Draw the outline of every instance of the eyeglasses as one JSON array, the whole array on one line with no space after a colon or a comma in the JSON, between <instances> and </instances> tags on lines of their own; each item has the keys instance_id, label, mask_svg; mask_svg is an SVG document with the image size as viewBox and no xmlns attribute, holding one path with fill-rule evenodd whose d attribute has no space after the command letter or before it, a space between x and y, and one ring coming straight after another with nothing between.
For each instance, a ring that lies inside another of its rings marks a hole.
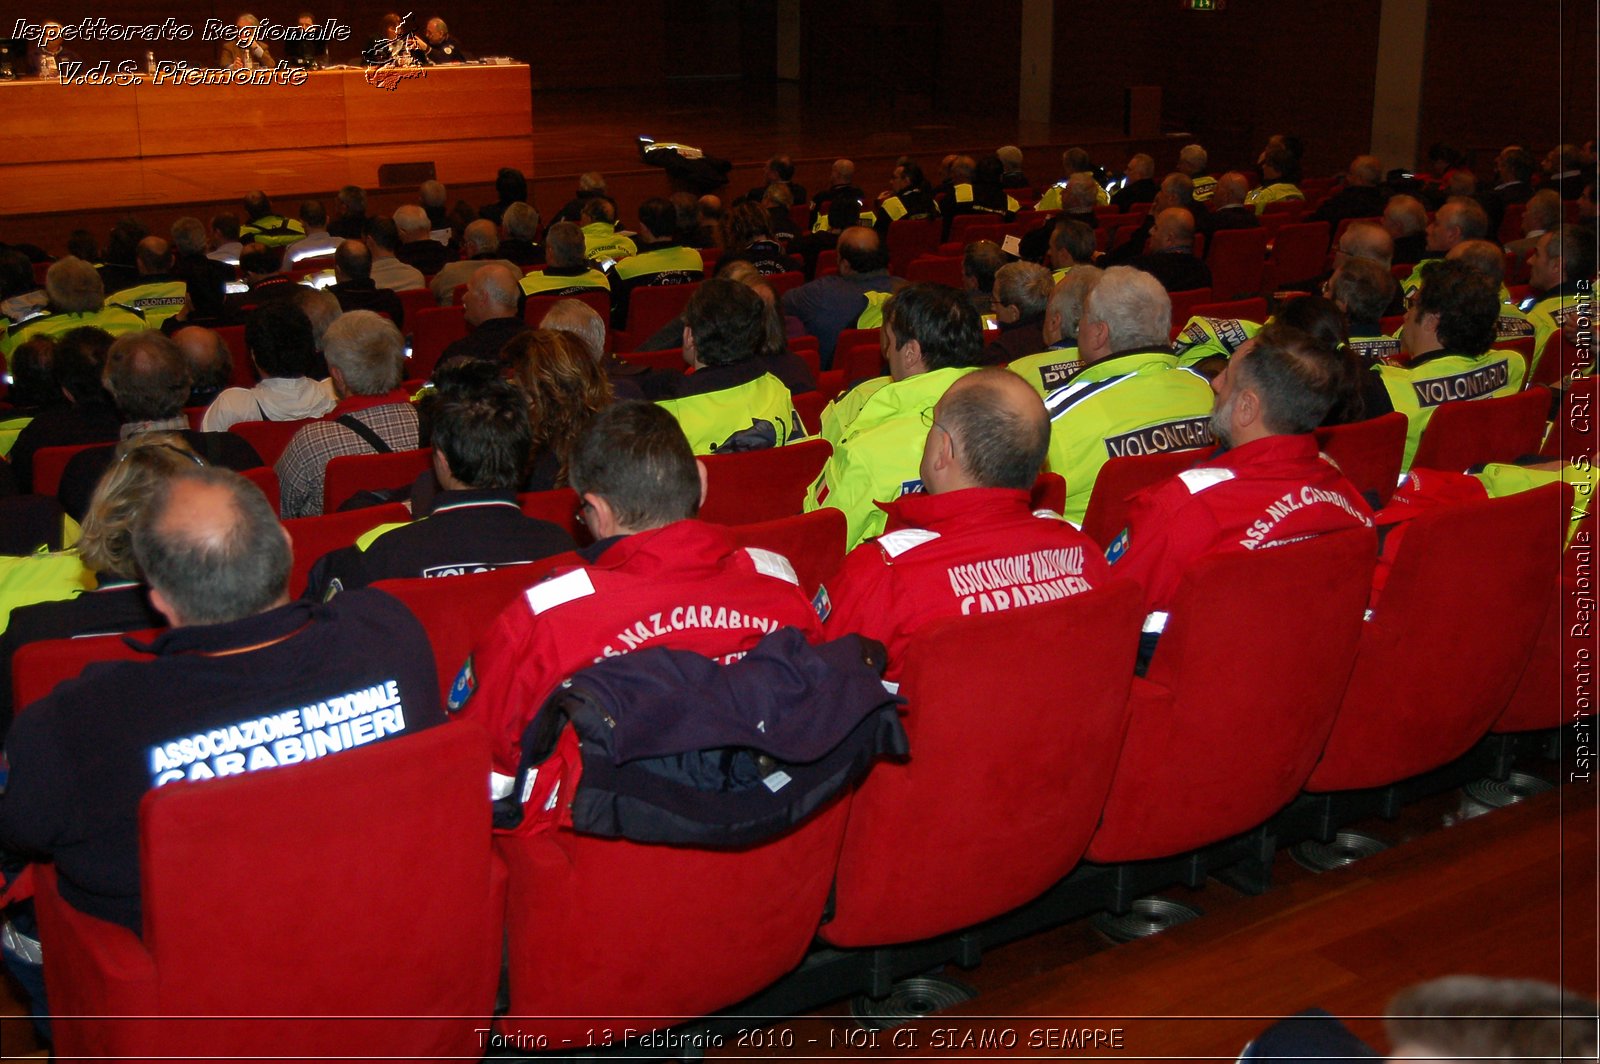
<instances>
[{"instance_id":1,"label":"eyeglasses","mask_svg":"<svg viewBox=\"0 0 1600 1064\"><path fill-rule=\"evenodd\" d=\"M1404 301L1404 306L1407 312L1418 307L1420 300L1420 290L1416 290L1406 295Z\"/></svg>"},{"instance_id":2,"label":"eyeglasses","mask_svg":"<svg viewBox=\"0 0 1600 1064\"><path fill-rule=\"evenodd\" d=\"M192 452L165 442L150 442L139 444L130 448L116 460L119 464L136 454L157 450L165 450L179 455L191 461L197 466L206 467L208 463L200 456Z\"/></svg>"},{"instance_id":3,"label":"eyeglasses","mask_svg":"<svg viewBox=\"0 0 1600 1064\"><path fill-rule=\"evenodd\" d=\"M936 428L943 432L948 436L953 436L947 428L936 421L934 415L934 411L932 407L922 410L920 417L925 427L931 430Z\"/></svg>"}]
</instances>

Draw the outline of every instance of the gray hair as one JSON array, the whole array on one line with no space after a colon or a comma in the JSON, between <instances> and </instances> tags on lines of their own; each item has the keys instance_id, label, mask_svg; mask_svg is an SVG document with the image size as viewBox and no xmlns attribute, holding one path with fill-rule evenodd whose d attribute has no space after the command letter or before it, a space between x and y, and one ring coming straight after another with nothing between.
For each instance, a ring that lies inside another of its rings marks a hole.
<instances>
[{"instance_id":1,"label":"gray hair","mask_svg":"<svg viewBox=\"0 0 1600 1064\"><path fill-rule=\"evenodd\" d=\"M607 328L605 320L592 307L580 300L568 298L557 301L546 314L540 323L539 328L563 332L576 336L585 346L592 358L597 362L604 356Z\"/></svg>"},{"instance_id":2,"label":"gray hair","mask_svg":"<svg viewBox=\"0 0 1600 1064\"><path fill-rule=\"evenodd\" d=\"M537 210L526 202L518 201L509 205L505 210L503 216L504 227L511 237L531 241L536 234L540 223L540 217Z\"/></svg>"},{"instance_id":3,"label":"gray hair","mask_svg":"<svg viewBox=\"0 0 1600 1064\"><path fill-rule=\"evenodd\" d=\"M197 218L187 216L178 219L173 224L170 231L173 244L184 254L204 254L206 250L206 229L203 223Z\"/></svg>"},{"instance_id":4,"label":"gray hair","mask_svg":"<svg viewBox=\"0 0 1600 1064\"><path fill-rule=\"evenodd\" d=\"M1131 267L1117 266L1106 270L1086 299L1082 319L1084 327L1093 322L1105 323L1109 330L1109 350L1116 352L1168 345L1171 325L1171 297L1153 275Z\"/></svg>"},{"instance_id":5,"label":"gray hair","mask_svg":"<svg viewBox=\"0 0 1600 1064\"><path fill-rule=\"evenodd\" d=\"M357 310L345 313L327 328L324 353L330 367L338 368L350 392L359 395L381 395L397 387L403 378L404 338L389 320L372 311Z\"/></svg>"},{"instance_id":6,"label":"gray hair","mask_svg":"<svg viewBox=\"0 0 1600 1064\"><path fill-rule=\"evenodd\" d=\"M1422 232L1427 226L1427 213L1422 203L1415 198L1407 195L1397 195L1390 198L1385 208L1383 217L1394 224L1400 230L1399 235L1405 236Z\"/></svg>"},{"instance_id":7,"label":"gray hair","mask_svg":"<svg viewBox=\"0 0 1600 1064\"><path fill-rule=\"evenodd\" d=\"M1044 313L1052 290L1052 276L1049 270L1033 262L1019 261L1004 265L996 272L993 291L995 298L1001 306L1017 306L1023 319Z\"/></svg>"},{"instance_id":8,"label":"gray hair","mask_svg":"<svg viewBox=\"0 0 1600 1064\"><path fill-rule=\"evenodd\" d=\"M396 209L393 215L393 221L402 238L411 235L421 234L425 236L431 229L431 224L427 215L422 207L412 204L406 204Z\"/></svg>"},{"instance_id":9,"label":"gray hair","mask_svg":"<svg viewBox=\"0 0 1600 1064\"><path fill-rule=\"evenodd\" d=\"M91 313L101 310L105 294L103 280L91 264L71 255L54 262L47 270L45 287L51 306L60 311L70 313Z\"/></svg>"},{"instance_id":10,"label":"gray hair","mask_svg":"<svg viewBox=\"0 0 1600 1064\"><path fill-rule=\"evenodd\" d=\"M498 250L499 241L495 224L491 221L484 219L478 219L468 224L465 228L463 235L463 240L476 249L477 253L486 253Z\"/></svg>"},{"instance_id":11,"label":"gray hair","mask_svg":"<svg viewBox=\"0 0 1600 1064\"><path fill-rule=\"evenodd\" d=\"M1534 193L1526 203L1523 209L1523 227L1528 230L1531 220L1540 223L1530 228L1551 230L1561 223L1563 216L1563 208L1559 194L1556 190L1547 188Z\"/></svg>"},{"instance_id":12,"label":"gray hair","mask_svg":"<svg viewBox=\"0 0 1600 1064\"><path fill-rule=\"evenodd\" d=\"M584 235L581 228L573 222L564 221L551 225L546 235L546 260L549 267L572 268L584 265L586 258L586 247Z\"/></svg>"},{"instance_id":13,"label":"gray hair","mask_svg":"<svg viewBox=\"0 0 1600 1064\"><path fill-rule=\"evenodd\" d=\"M497 309L514 311L521 297L520 277L507 267L499 263L490 263L478 268L473 274L468 285Z\"/></svg>"},{"instance_id":14,"label":"gray hair","mask_svg":"<svg viewBox=\"0 0 1600 1064\"><path fill-rule=\"evenodd\" d=\"M344 313L338 301L332 292L303 285L292 296L293 305L302 312L310 323L314 345L319 352L323 350L327 330Z\"/></svg>"},{"instance_id":15,"label":"gray hair","mask_svg":"<svg viewBox=\"0 0 1600 1064\"><path fill-rule=\"evenodd\" d=\"M1195 142L1186 146L1179 152L1179 164L1187 168L1192 173L1201 173L1206 169L1208 162L1208 154L1205 148Z\"/></svg>"},{"instance_id":16,"label":"gray hair","mask_svg":"<svg viewBox=\"0 0 1600 1064\"><path fill-rule=\"evenodd\" d=\"M447 189L442 183L436 180L429 180L422 183L419 187L419 198L423 206L444 207L447 197Z\"/></svg>"},{"instance_id":17,"label":"gray hair","mask_svg":"<svg viewBox=\"0 0 1600 1064\"><path fill-rule=\"evenodd\" d=\"M1061 335L1063 339L1077 337L1087 297L1100 281L1103 272L1100 268L1090 265L1077 265L1052 289L1047 308L1056 312L1061 318Z\"/></svg>"},{"instance_id":18,"label":"gray hair","mask_svg":"<svg viewBox=\"0 0 1600 1064\"><path fill-rule=\"evenodd\" d=\"M1092 209L1098 202L1100 188L1089 172L1078 172L1069 176L1062 198L1064 208L1081 212Z\"/></svg>"}]
</instances>

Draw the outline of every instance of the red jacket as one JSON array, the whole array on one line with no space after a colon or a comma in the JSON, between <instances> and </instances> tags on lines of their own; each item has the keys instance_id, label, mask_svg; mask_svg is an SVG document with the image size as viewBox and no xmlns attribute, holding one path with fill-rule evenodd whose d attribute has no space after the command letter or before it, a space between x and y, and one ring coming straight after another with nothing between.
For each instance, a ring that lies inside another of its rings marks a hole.
<instances>
[{"instance_id":1,"label":"red jacket","mask_svg":"<svg viewBox=\"0 0 1600 1064\"><path fill-rule=\"evenodd\" d=\"M1148 612L1167 611L1183 574L1199 557L1220 550L1278 545L1332 531L1373 525L1371 509L1335 465L1321 457L1313 434L1270 436L1218 453L1169 480L1140 492L1131 502L1128 527L1118 536L1106 554L1114 563L1116 576L1130 576L1144 588Z\"/></svg>"},{"instance_id":2,"label":"red jacket","mask_svg":"<svg viewBox=\"0 0 1600 1064\"><path fill-rule=\"evenodd\" d=\"M889 515L886 533L853 549L839 574L818 596L828 638L856 631L884 643L888 649L887 679L898 683L910 635L923 624L940 618L990 612L1059 599L1105 584L1110 574L1094 542L1058 515L1036 516L1030 511L1028 492L1019 490L975 488L933 495L913 494L881 506Z\"/></svg>"},{"instance_id":3,"label":"red jacket","mask_svg":"<svg viewBox=\"0 0 1600 1064\"><path fill-rule=\"evenodd\" d=\"M821 626L785 558L769 551L737 547L726 529L692 519L625 537L605 550L596 564L563 571L530 588L502 612L463 669L448 700L461 718L478 721L491 735L496 777L514 777L519 763L522 732L560 681L601 659L656 645L692 651L724 661L737 659L754 647L765 634L784 626L797 627L813 644L821 639ZM497 778L496 785L509 786L509 780Z\"/></svg>"}]
</instances>

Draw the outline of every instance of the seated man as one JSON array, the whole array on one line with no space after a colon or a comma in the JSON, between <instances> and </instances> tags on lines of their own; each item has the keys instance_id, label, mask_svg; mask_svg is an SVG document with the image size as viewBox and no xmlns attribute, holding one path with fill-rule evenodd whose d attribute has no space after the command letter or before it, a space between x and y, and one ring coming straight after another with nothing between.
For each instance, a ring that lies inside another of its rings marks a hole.
<instances>
[{"instance_id":1,"label":"seated man","mask_svg":"<svg viewBox=\"0 0 1600 1064\"><path fill-rule=\"evenodd\" d=\"M1340 394L1344 373L1340 352L1304 332L1277 324L1268 326L1236 353L1213 383L1216 399L1210 429L1221 448L1187 471L1134 497L1127 527L1106 551L1115 575L1132 577L1144 589L1147 614L1141 662L1147 661L1183 575L1200 557L1218 551L1269 547L1332 531L1372 526L1371 509L1336 466L1321 456L1314 432Z\"/></svg>"},{"instance_id":2,"label":"seated man","mask_svg":"<svg viewBox=\"0 0 1600 1064\"><path fill-rule=\"evenodd\" d=\"M909 495L886 505L889 531L851 551L839 573L817 599L829 638L856 632L884 643L888 649L887 681L898 682L911 634L933 619L999 611L1063 598L1105 583L1109 575L1097 545L1057 515L1031 512L1030 493L1049 445L1049 424L1039 397L1018 376L990 367L957 379L937 402L919 467L926 494Z\"/></svg>"},{"instance_id":3,"label":"seated man","mask_svg":"<svg viewBox=\"0 0 1600 1064\"><path fill-rule=\"evenodd\" d=\"M394 291L405 291L423 288L426 282L422 271L399 258L400 238L398 229L391 219L380 217L365 219L363 230L349 239L364 239L372 256L371 275L376 287Z\"/></svg>"},{"instance_id":4,"label":"seated man","mask_svg":"<svg viewBox=\"0 0 1600 1064\"><path fill-rule=\"evenodd\" d=\"M676 379L670 396L660 403L676 418L696 455L781 446L803 435L788 389L768 368L761 356L767 337L767 305L750 287L728 279L716 278L702 283L686 306L682 338L685 360L696 372Z\"/></svg>"},{"instance_id":5,"label":"seated man","mask_svg":"<svg viewBox=\"0 0 1600 1064\"><path fill-rule=\"evenodd\" d=\"M279 301L286 301L292 298L300 286L282 270L283 249L249 242L240 252L239 271L247 285L247 291L229 293L224 300L224 316L235 323L244 319L253 308Z\"/></svg>"},{"instance_id":6,"label":"seated man","mask_svg":"<svg viewBox=\"0 0 1600 1064\"><path fill-rule=\"evenodd\" d=\"M891 277L888 272L888 256L877 233L867 227L854 227L841 233L837 246L839 260L838 273L820 277L784 294L782 311L803 321L807 334L817 337L822 368L830 368L839 333L847 328L869 328L881 322L881 306L888 296L905 284L903 279Z\"/></svg>"},{"instance_id":7,"label":"seated man","mask_svg":"<svg viewBox=\"0 0 1600 1064\"><path fill-rule=\"evenodd\" d=\"M565 221L552 224L546 235L546 260L543 268L526 274L521 278L520 285L524 295L567 296L586 290L597 289L608 292L611 283L606 273L590 266L586 257L583 231L575 223Z\"/></svg>"},{"instance_id":8,"label":"seated man","mask_svg":"<svg viewBox=\"0 0 1600 1064\"><path fill-rule=\"evenodd\" d=\"M1212 397L1209 383L1203 375L1179 367L1169 344L1171 305L1169 296L1153 276L1127 266L1107 269L1086 299L1079 334L1079 354L1087 366L1063 386L1044 397L1053 425L1048 468L1067 479L1066 518L1081 525L1100 469L1110 458L1208 446L1212 441L1207 422Z\"/></svg>"},{"instance_id":9,"label":"seated man","mask_svg":"<svg viewBox=\"0 0 1600 1064\"><path fill-rule=\"evenodd\" d=\"M833 444L833 453L806 495L806 513L827 505L843 511L847 518L849 548L883 531L886 515L880 504L923 490L918 464L932 420L932 408L952 383L983 362L981 331L976 311L961 293L941 284L922 283L905 286L885 304L881 344L891 375L860 383L825 408L821 434Z\"/></svg>"},{"instance_id":10,"label":"seated man","mask_svg":"<svg viewBox=\"0 0 1600 1064\"><path fill-rule=\"evenodd\" d=\"M1096 267L1086 265L1075 267L1053 287L1047 304L1041 338L1046 345L1044 351L1012 360L1007 368L1030 383L1042 398L1061 386L1085 366L1079 353L1077 336L1087 295L1099 281L1103 271Z\"/></svg>"},{"instance_id":11,"label":"seated man","mask_svg":"<svg viewBox=\"0 0 1600 1064\"><path fill-rule=\"evenodd\" d=\"M631 238L616 230L617 211L615 203L607 197L596 197L585 202L580 212L580 221L585 240L585 257L603 265L606 259L620 260L636 253L637 247Z\"/></svg>"},{"instance_id":12,"label":"seated man","mask_svg":"<svg viewBox=\"0 0 1600 1064\"><path fill-rule=\"evenodd\" d=\"M432 237L432 223L424 208L415 204L406 204L396 209L392 218L400 243L395 253L399 261L414 268L425 275L435 274L453 259L448 247Z\"/></svg>"},{"instance_id":13,"label":"seated man","mask_svg":"<svg viewBox=\"0 0 1600 1064\"><path fill-rule=\"evenodd\" d=\"M169 334L184 357L190 372L190 394L182 406L189 407L203 407L209 405L228 385L232 375L232 353L223 337L213 329L197 325L178 328Z\"/></svg>"},{"instance_id":14,"label":"seated man","mask_svg":"<svg viewBox=\"0 0 1600 1064\"><path fill-rule=\"evenodd\" d=\"M337 300L341 311L368 310L387 315L395 324L397 328L404 329L404 307L394 290L377 287L371 276L372 262L370 250L364 242L356 240L346 240L339 245L334 256L334 267L336 282L329 290Z\"/></svg>"},{"instance_id":15,"label":"seated man","mask_svg":"<svg viewBox=\"0 0 1600 1064\"><path fill-rule=\"evenodd\" d=\"M1384 335L1380 322L1398 287L1390 272L1373 260L1362 258L1347 258L1338 265L1324 288L1324 294L1347 315L1348 347L1362 359L1363 366L1369 367L1379 362L1395 364L1403 359L1400 338Z\"/></svg>"},{"instance_id":16,"label":"seated man","mask_svg":"<svg viewBox=\"0 0 1600 1064\"><path fill-rule=\"evenodd\" d=\"M169 320L184 310L188 300L187 283L173 275L174 261L171 245L159 237L147 236L140 241L135 252L135 263L139 274L137 284L118 290L107 297L107 302L136 311L144 317L148 328L159 329Z\"/></svg>"},{"instance_id":17,"label":"seated man","mask_svg":"<svg viewBox=\"0 0 1600 1064\"><path fill-rule=\"evenodd\" d=\"M263 192L256 190L247 195L243 204L249 219L241 228L241 238L244 243L256 243L270 247L283 247L297 242L306 236L305 226L299 221L278 215L273 211L269 201Z\"/></svg>"},{"instance_id":18,"label":"seated man","mask_svg":"<svg viewBox=\"0 0 1600 1064\"><path fill-rule=\"evenodd\" d=\"M418 445L418 415L401 386L404 360L404 339L392 324L371 311L353 311L338 318L325 333L324 344L332 388L340 400L328 419L300 428L281 455L275 467L280 483L283 517L313 516L322 513L326 464L334 457L416 449Z\"/></svg>"},{"instance_id":19,"label":"seated man","mask_svg":"<svg viewBox=\"0 0 1600 1064\"><path fill-rule=\"evenodd\" d=\"M529 328L519 310L520 293L519 272L492 261L476 269L471 276L463 301L469 334L450 343L440 355L440 364L459 358L476 358L499 362L505 344Z\"/></svg>"},{"instance_id":20,"label":"seated man","mask_svg":"<svg viewBox=\"0 0 1600 1064\"><path fill-rule=\"evenodd\" d=\"M245 343L261 379L251 388L232 387L222 391L207 409L200 426L205 431L223 431L238 422L254 420L284 421L320 417L332 410L336 400L329 385L310 376L317 370L316 348L311 323L303 312L287 301L273 301L252 311L245 325Z\"/></svg>"},{"instance_id":21,"label":"seated man","mask_svg":"<svg viewBox=\"0 0 1600 1064\"><path fill-rule=\"evenodd\" d=\"M463 235L461 260L445 265L433 278L429 285L439 306L453 305L455 286L467 284L478 269L491 262L503 266L519 279L523 271L516 264L498 254L499 240L497 223L481 218L466 226Z\"/></svg>"},{"instance_id":22,"label":"seated man","mask_svg":"<svg viewBox=\"0 0 1600 1064\"><path fill-rule=\"evenodd\" d=\"M563 679L601 659L657 646L697 652L727 662L743 656L766 634L786 625L798 628L814 643L822 629L786 558L764 550L737 547L727 529L691 519L704 495L704 474L672 416L652 404L625 401L604 409L590 422L570 456L569 479L580 500L583 520L597 542L581 552L587 563L531 587L502 613L464 666L451 693L449 709L487 729L492 740L493 796L507 796L520 762L522 733L547 697ZM559 779L541 771L533 794L523 796L525 807L539 810L556 801Z\"/></svg>"},{"instance_id":23,"label":"seated man","mask_svg":"<svg viewBox=\"0 0 1600 1064\"><path fill-rule=\"evenodd\" d=\"M92 326L115 336L149 327L138 312L105 302L104 282L91 264L71 256L53 262L47 271L45 288L48 298L48 310L10 326L0 333L0 358L8 357L23 343L35 336L59 337L79 327Z\"/></svg>"},{"instance_id":24,"label":"seated man","mask_svg":"<svg viewBox=\"0 0 1600 1064\"><path fill-rule=\"evenodd\" d=\"M1422 435L1435 410L1444 402L1511 395L1521 390L1527 366L1519 352L1492 349L1501 301L1492 282L1462 261L1430 261L1421 274L1421 289L1408 297L1406 318L1399 338L1409 359L1405 365L1379 365L1375 371L1381 374L1384 392L1374 390L1367 403L1366 416L1373 419L1393 409L1404 413L1409 421L1402 469L1409 469Z\"/></svg>"},{"instance_id":25,"label":"seated man","mask_svg":"<svg viewBox=\"0 0 1600 1064\"><path fill-rule=\"evenodd\" d=\"M542 265L545 259L545 250L534 241L541 224L539 212L527 202L516 202L509 205L502 214L498 253L503 258L514 263L520 268Z\"/></svg>"},{"instance_id":26,"label":"seated man","mask_svg":"<svg viewBox=\"0 0 1600 1064\"><path fill-rule=\"evenodd\" d=\"M1596 267L1594 229L1576 225L1562 225L1541 237L1529 260L1531 284L1536 293L1522 304L1522 309L1536 322L1547 321L1576 339L1580 323L1588 328L1588 346L1593 350L1593 282ZM1535 367L1544 354L1546 337L1538 342L1533 363Z\"/></svg>"},{"instance_id":27,"label":"seated man","mask_svg":"<svg viewBox=\"0 0 1600 1064\"><path fill-rule=\"evenodd\" d=\"M1267 206L1279 202L1305 199L1304 195L1294 182L1298 179L1299 162L1286 147L1269 147L1261 156L1262 185L1249 193L1245 202L1254 208L1258 215L1265 212Z\"/></svg>"},{"instance_id":28,"label":"seated man","mask_svg":"<svg viewBox=\"0 0 1600 1064\"><path fill-rule=\"evenodd\" d=\"M1125 212L1138 204L1152 202L1160 189L1154 179L1155 165L1152 157L1145 153L1138 153L1129 158L1124 171L1125 183L1111 198L1110 202L1119 212Z\"/></svg>"},{"instance_id":29,"label":"seated man","mask_svg":"<svg viewBox=\"0 0 1600 1064\"><path fill-rule=\"evenodd\" d=\"M1195 223L1190 211L1181 207L1171 207L1160 212L1150 235L1146 253L1127 259L1125 264L1154 275L1169 293L1190 291L1211 287L1212 277L1208 266L1193 254Z\"/></svg>"},{"instance_id":30,"label":"seated man","mask_svg":"<svg viewBox=\"0 0 1600 1064\"><path fill-rule=\"evenodd\" d=\"M512 382L496 376L469 393L440 398L431 408L433 471L443 491L435 495L431 510L408 523L380 525L360 537L354 545L328 553L311 570L307 598L322 599L387 578L446 577L522 564L574 549L570 534L552 523L524 516L515 497L533 443L526 396Z\"/></svg>"},{"instance_id":31,"label":"seated man","mask_svg":"<svg viewBox=\"0 0 1600 1064\"><path fill-rule=\"evenodd\" d=\"M0 803L0 844L9 852L55 861L63 899L85 912L141 934L138 808L145 792L174 782L204 780L288 766L423 730L442 721L433 655L422 625L394 598L367 591L341 597L335 605L289 604L290 539L258 489L231 471L196 467L174 474L157 489L133 530L133 551L153 605L173 626L146 647L155 658L102 664L65 683L18 717L5 744L11 773Z\"/></svg>"},{"instance_id":32,"label":"seated man","mask_svg":"<svg viewBox=\"0 0 1600 1064\"><path fill-rule=\"evenodd\" d=\"M699 251L680 245L676 238L676 210L668 199L653 197L641 203L638 211L639 225L635 254L622 259L605 270L610 280L613 327L626 328L629 298L634 289L641 287L695 283L704 278L703 260Z\"/></svg>"},{"instance_id":33,"label":"seated man","mask_svg":"<svg viewBox=\"0 0 1600 1064\"><path fill-rule=\"evenodd\" d=\"M1005 264L995 273L992 298L993 311L998 330L985 335L989 340L984 359L991 364L1004 364L1020 357L1037 353L1045 344L1043 329L1047 306L1053 285L1050 271L1037 264L1019 261Z\"/></svg>"},{"instance_id":34,"label":"seated man","mask_svg":"<svg viewBox=\"0 0 1600 1064\"><path fill-rule=\"evenodd\" d=\"M101 382L114 401L122 419L119 438L126 440L154 432L180 434L206 464L240 470L256 468L263 464L255 450L244 438L228 432L203 432L191 430L183 406L190 393L191 378L186 359L174 340L152 330L120 336L108 350ZM81 521L97 484L115 456L115 447L109 444L73 454L63 471L57 494L67 514Z\"/></svg>"},{"instance_id":35,"label":"seated man","mask_svg":"<svg viewBox=\"0 0 1600 1064\"><path fill-rule=\"evenodd\" d=\"M11 394L19 403L31 399L36 403L28 420L18 426L8 456L19 493L30 493L33 489L33 457L39 450L49 447L114 442L119 438L121 419L102 382L102 373L112 337L99 328L83 327L68 332L52 343L50 336L38 336L17 350L10 367L15 376Z\"/></svg>"}]
</instances>

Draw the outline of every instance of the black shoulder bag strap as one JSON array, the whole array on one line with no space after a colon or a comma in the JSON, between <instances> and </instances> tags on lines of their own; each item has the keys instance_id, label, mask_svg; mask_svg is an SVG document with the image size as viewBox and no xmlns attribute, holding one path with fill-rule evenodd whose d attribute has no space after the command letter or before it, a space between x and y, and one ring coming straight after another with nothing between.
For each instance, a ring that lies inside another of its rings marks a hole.
<instances>
[{"instance_id":1,"label":"black shoulder bag strap","mask_svg":"<svg viewBox=\"0 0 1600 1064\"><path fill-rule=\"evenodd\" d=\"M352 414L346 414L335 419L337 423L345 427L360 437L379 454L391 453L393 449L370 427Z\"/></svg>"}]
</instances>

